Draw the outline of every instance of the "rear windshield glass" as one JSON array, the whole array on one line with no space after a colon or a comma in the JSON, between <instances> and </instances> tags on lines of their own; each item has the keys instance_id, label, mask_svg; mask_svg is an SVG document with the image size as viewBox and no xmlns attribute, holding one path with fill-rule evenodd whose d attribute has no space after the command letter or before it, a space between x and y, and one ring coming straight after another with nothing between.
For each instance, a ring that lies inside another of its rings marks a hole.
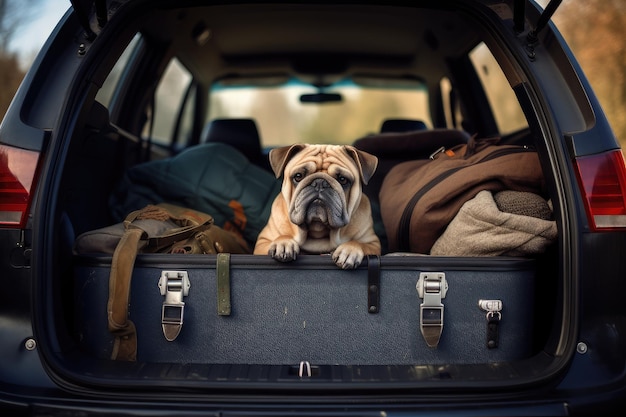
<instances>
[{"instance_id":1,"label":"rear windshield glass","mask_svg":"<svg viewBox=\"0 0 626 417\"><path fill-rule=\"evenodd\" d=\"M428 127L432 127L428 105L428 93L424 85L419 83L394 83L393 87L375 85L371 82L367 85L361 85L351 81L344 80L322 89L317 88L312 85L291 80L283 85L270 87L232 86L225 87L217 85L211 90L208 120L223 118L253 118L256 122L264 148L291 144L295 142L350 144L356 139L372 133L378 133L385 119L404 119L421 120Z\"/></svg>"}]
</instances>

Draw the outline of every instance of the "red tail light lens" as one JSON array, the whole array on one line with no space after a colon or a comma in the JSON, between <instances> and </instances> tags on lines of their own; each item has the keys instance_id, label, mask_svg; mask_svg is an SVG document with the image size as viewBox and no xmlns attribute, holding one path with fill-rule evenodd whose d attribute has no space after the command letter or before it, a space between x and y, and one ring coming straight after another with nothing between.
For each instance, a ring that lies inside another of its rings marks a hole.
<instances>
[{"instance_id":1,"label":"red tail light lens","mask_svg":"<svg viewBox=\"0 0 626 417\"><path fill-rule=\"evenodd\" d=\"M39 156L38 152L30 151L4 145L0 145L0 227L9 227L22 228L25 226L32 195L31 193L36 174Z\"/></svg>"},{"instance_id":2,"label":"red tail light lens","mask_svg":"<svg viewBox=\"0 0 626 417\"><path fill-rule=\"evenodd\" d=\"M580 185L584 195L588 217L593 230L605 230L626 228L626 170L624 158L620 149L606 153L578 158L576 160Z\"/></svg>"}]
</instances>

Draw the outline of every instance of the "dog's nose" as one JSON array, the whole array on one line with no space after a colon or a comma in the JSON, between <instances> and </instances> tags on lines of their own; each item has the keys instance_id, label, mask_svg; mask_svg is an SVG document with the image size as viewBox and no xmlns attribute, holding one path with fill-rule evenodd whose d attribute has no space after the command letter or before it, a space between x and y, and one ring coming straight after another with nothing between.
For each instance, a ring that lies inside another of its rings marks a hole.
<instances>
[{"instance_id":1,"label":"dog's nose","mask_svg":"<svg viewBox=\"0 0 626 417\"><path fill-rule=\"evenodd\" d=\"M316 191L321 192L325 189L330 187L330 185L325 179L321 178L318 178L313 181L312 181L311 185Z\"/></svg>"}]
</instances>

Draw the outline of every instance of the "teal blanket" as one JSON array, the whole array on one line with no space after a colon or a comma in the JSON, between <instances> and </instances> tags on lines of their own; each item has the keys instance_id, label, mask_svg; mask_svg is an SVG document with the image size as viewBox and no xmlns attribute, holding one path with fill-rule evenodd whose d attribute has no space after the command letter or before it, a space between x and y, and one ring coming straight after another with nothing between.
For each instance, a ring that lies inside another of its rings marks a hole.
<instances>
[{"instance_id":1,"label":"teal blanket","mask_svg":"<svg viewBox=\"0 0 626 417\"><path fill-rule=\"evenodd\" d=\"M248 162L245 156L230 146L219 143L208 143L192 147L171 158L139 164L129 169L110 199L110 208L115 221L123 221L127 214L150 204L165 202L191 208L212 215L216 224L226 229L239 231L253 248L257 237L269 218L272 202L280 191L281 183L269 172Z\"/></svg>"}]
</instances>

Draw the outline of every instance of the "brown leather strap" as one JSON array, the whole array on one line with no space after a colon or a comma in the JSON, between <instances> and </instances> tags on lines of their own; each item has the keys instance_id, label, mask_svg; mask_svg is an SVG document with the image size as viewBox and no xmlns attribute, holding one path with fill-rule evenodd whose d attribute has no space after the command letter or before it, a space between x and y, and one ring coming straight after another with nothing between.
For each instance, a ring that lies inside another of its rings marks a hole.
<instances>
[{"instance_id":1,"label":"brown leather strap","mask_svg":"<svg viewBox=\"0 0 626 417\"><path fill-rule=\"evenodd\" d=\"M136 360L137 340L135 326L128 318L128 308L130 297L130 285L132 273L140 241L144 234L143 230L135 228L127 228L116 248L113 256L109 281L109 297L107 306L109 331L115 336L115 343L112 355L112 359L131 361Z\"/></svg>"},{"instance_id":2,"label":"brown leather strap","mask_svg":"<svg viewBox=\"0 0 626 417\"><path fill-rule=\"evenodd\" d=\"M135 326L133 322L128 319L126 326L123 330L115 331L115 337L114 344L111 356L111 359L115 360L136 361L137 351L137 335Z\"/></svg>"},{"instance_id":3,"label":"brown leather strap","mask_svg":"<svg viewBox=\"0 0 626 417\"><path fill-rule=\"evenodd\" d=\"M210 229L212 224L208 222L206 224L196 225L192 225L176 229L166 234L156 237L149 237L145 250L148 252L155 252L172 245L177 242L183 241L191 237L196 233Z\"/></svg>"}]
</instances>

